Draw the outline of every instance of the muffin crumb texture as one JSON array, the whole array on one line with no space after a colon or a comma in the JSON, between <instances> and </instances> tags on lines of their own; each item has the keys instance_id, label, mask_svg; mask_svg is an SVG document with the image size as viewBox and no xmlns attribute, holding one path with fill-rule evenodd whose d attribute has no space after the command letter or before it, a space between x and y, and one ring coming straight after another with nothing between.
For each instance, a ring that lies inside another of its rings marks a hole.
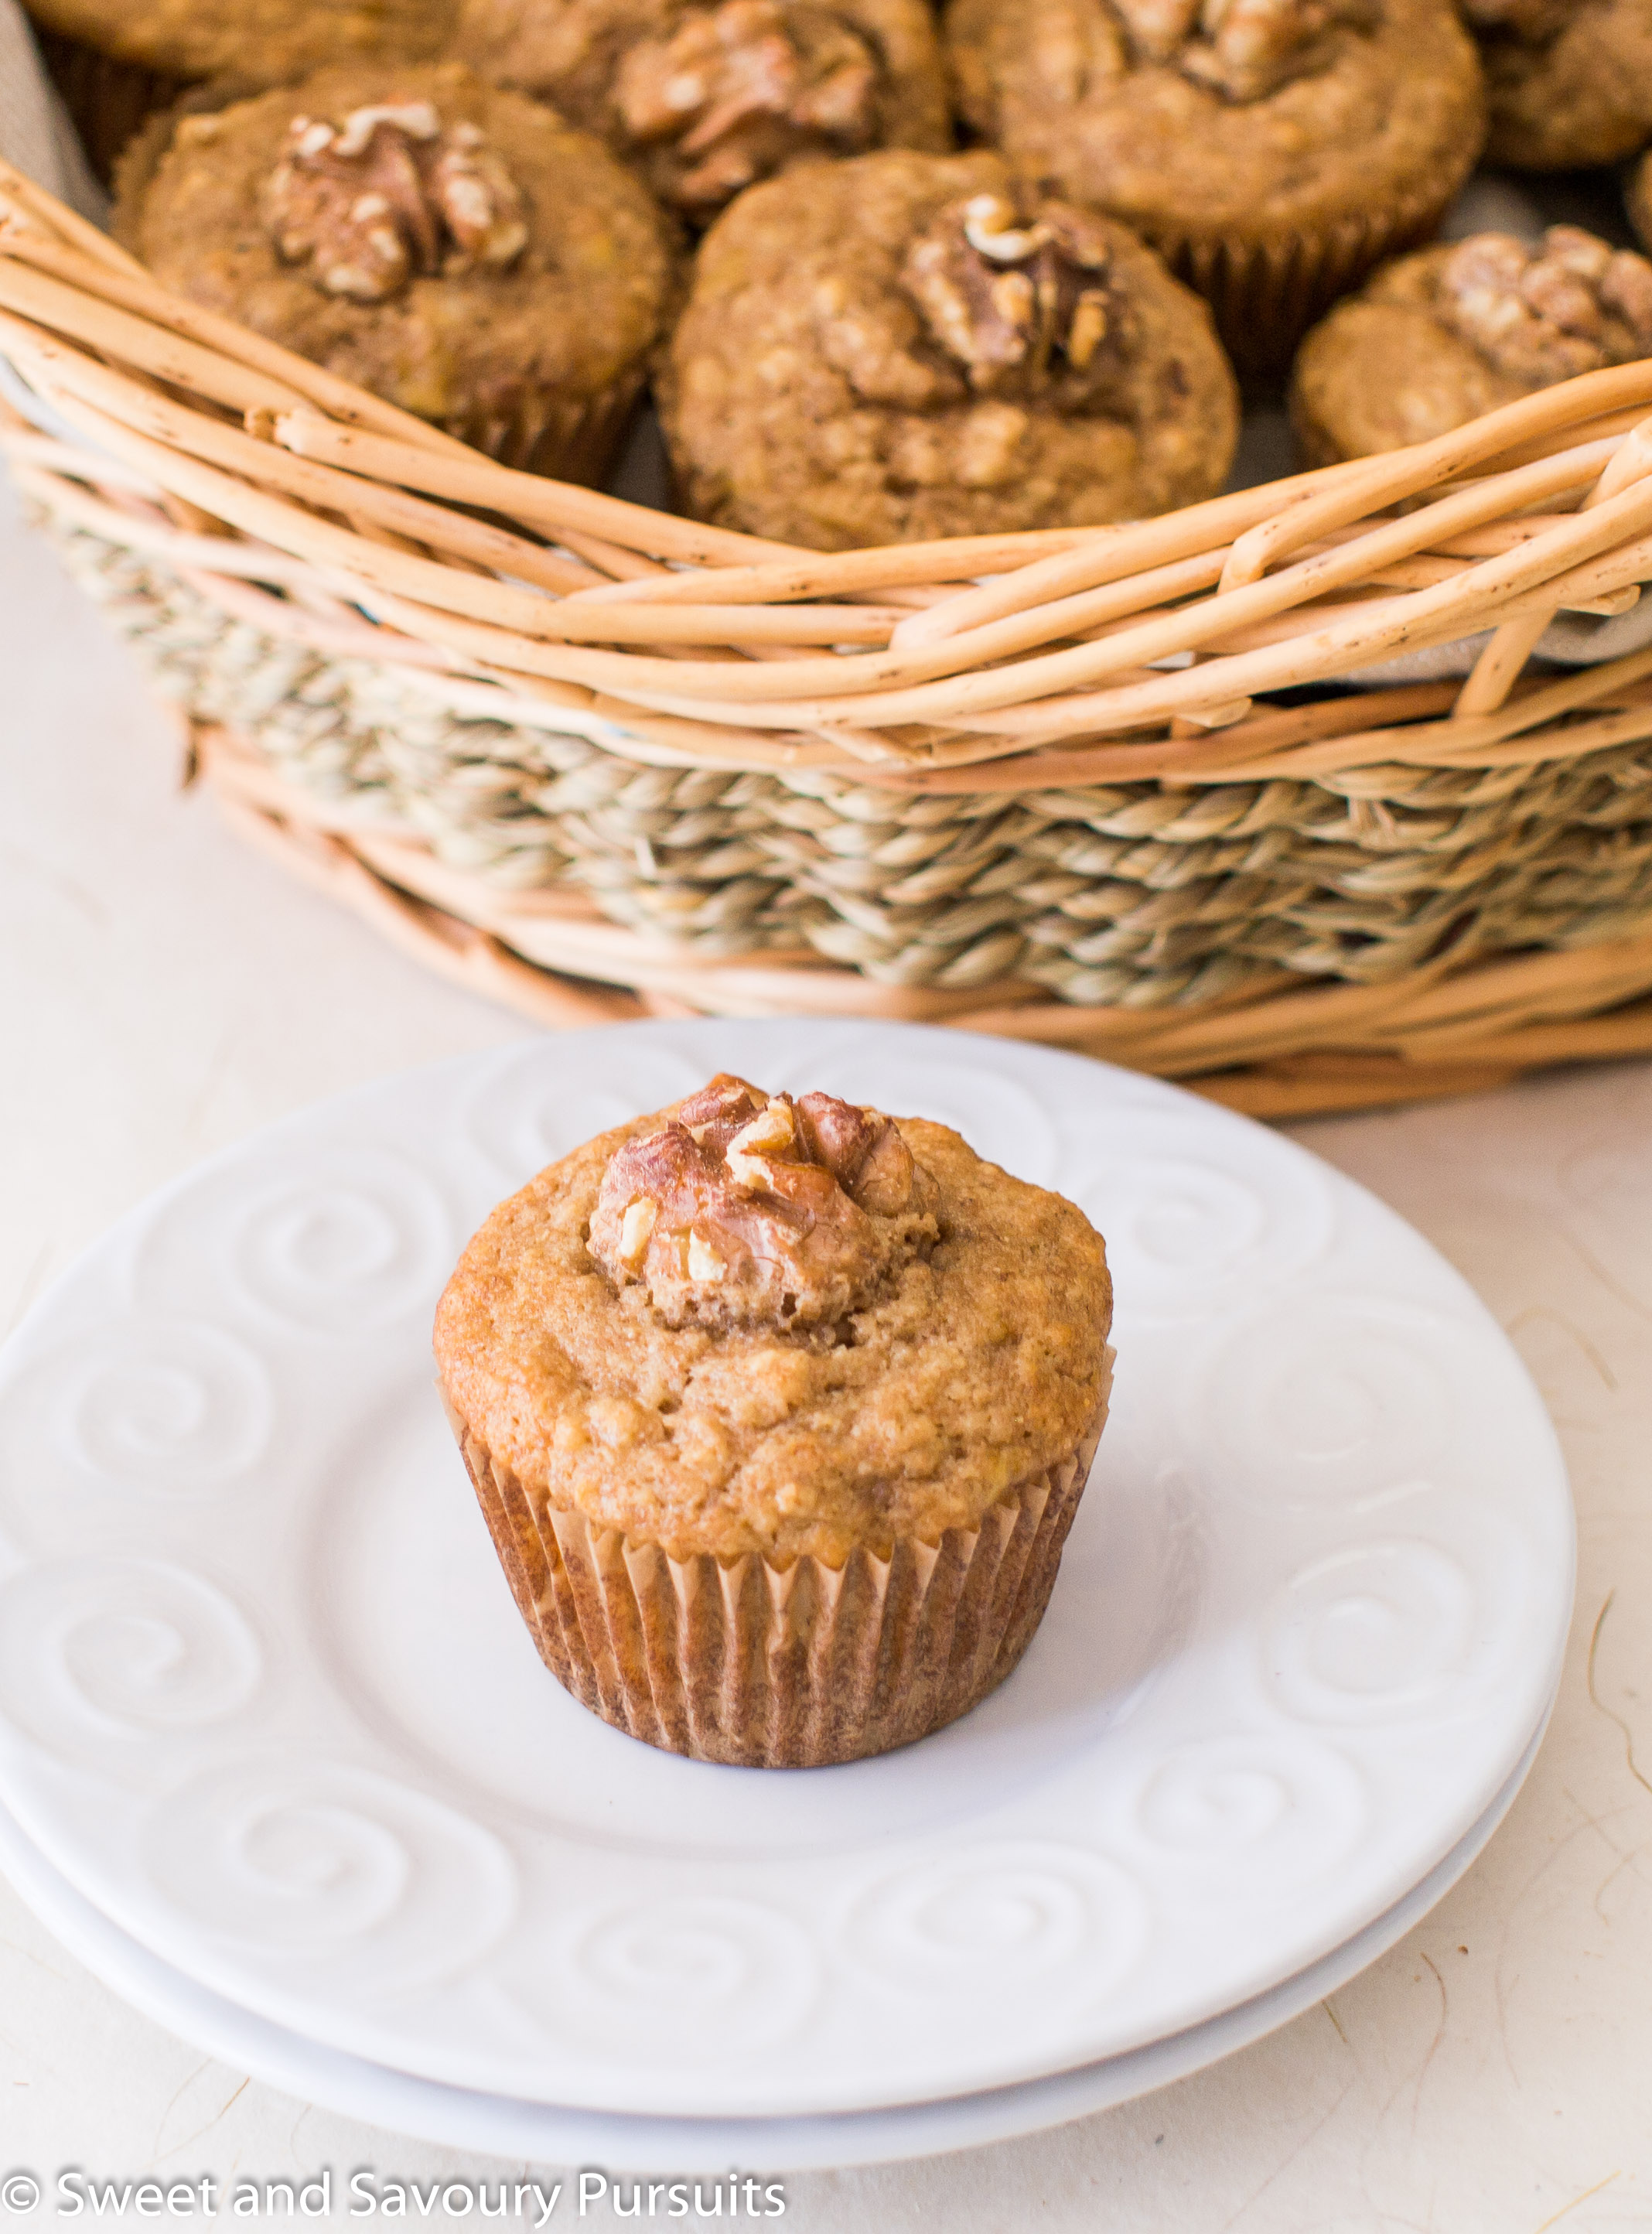
<instances>
[{"instance_id":1,"label":"muffin crumb texture","mask_svg":"<svg viewBox=\"0 0 1652 2234\"><path fill-rule=\"evenodd\" d=\"M697 517L822 548L1137 519L1214 494L1224 482L1237 438L1237 391L1205 308L1124 225L1028 187L990 153L944 159L888 150L842 164L798 168L741 196L708 233L661 386L662 415L684 497Z\"/></svg>"},{"instance_id":2,"label":"muffin crumb texture","mask_svg":"<svg viewBox=\"0 0 1652 2234\"><path fill-rule=\"evenodd\" d=\"M937 1543L950 1528L973 1529L1010 1489L1072 1460L1105 1401L1112 1295L1101 1240L1075 1205L984 1163L949 1128L921 1120L892 1120L826 1094L771 1095L723 1077L687 1101L599 1137L546 1170L495 1211L470 1244L438 1308L435 1351L448 1402L475 1440L519 1481L537 1512L542 1502L680 1557L754 1553L782 1568L806 1553L836 1569L858 1548L888 1556L898 1538Z\"/></svg>"}]
</instances>

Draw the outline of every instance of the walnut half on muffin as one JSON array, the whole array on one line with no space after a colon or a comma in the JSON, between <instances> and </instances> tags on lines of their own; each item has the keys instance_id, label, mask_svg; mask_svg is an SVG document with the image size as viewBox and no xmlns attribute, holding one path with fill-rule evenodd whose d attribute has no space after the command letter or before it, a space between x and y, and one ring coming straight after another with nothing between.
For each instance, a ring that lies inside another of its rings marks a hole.
<instances>
[{"instance_id":1,"label":"walnut half on muffin","mask_svg":"<svg viewBox=\"0 0 1652 2234\"><path fill-rule=\"evenodd\" d=\"M1652 264L1573 226L1553 226L1537 249L1508 234L1485 233L1402 258L1379 275L1361 295L1335 310L1305 341L1294 369L1290 402L1293 423L1309 463L1321 464L1394 449L1443 434L1492 409L1577 375L1652 356Z\"/></svg>"},{"instance_id":2,"label":"walnut half on muffin","mask_svg":"<svg viewBox=\"0 0 1652 2234\"><path fill-rule=\"evenodd\" d=\"M374 64L329 70L255 98L156 121L122 162L116 225L127 245L166 283L512 465L578 480L599 480L626 425L677 293L677 254L672 227L642 186L597 141L537 102L485 84L454 63L396 69Z\"/></svg>"},{"instance_id":3,"label":"walnut half on muffin","mask_svg":"<svg viewBox=\"0 0 1652 2234\"><path fill-rule=\"evenodd\" d=\"M1237 434L1237 390L1205 310L1122 225L1021 186L1002 160L986 153L948 159L890 151L839 165L805 167L748 193L724 213L701 245L689 305L676 333L660 388L663 425L683 497L698 517L824 549L1038 527L1107 523L1158 513L1214 494L1226 478Z\"/></svg>"},{"instance_id":4,"label":"walnut half on muffin","mask_svg":"<svg viewBox=\"0 0 1652 2234\"><path fill-rule=\"evenodd\" d=\"M1111 1291L1102 1242L1074 1205L982 1161L947 1127L858 1107L827 1094L774 1094L722 1075L682 1103L601 1136L549 1168L492 1214L465 1251L436 1314L435 1356L449 1416L519 1608L547 1665L573 1695L624 1730L673 1751L754 1766L820 1766L905 1744L966 1712L1014 1668L1042 1615L1105 1416L1111 1376Z\"/></svg>"},{"instance_id":5,"label":"walnut half on muffin","mask_svg":"<svg viewBox=\"0 0 1652 2234\"><path fill-rule=\"evenodd\" d=\"M739 191L805 157L846 156L890 145L940 152L951 144L940 49L927 0L462 0L454 50L486 76L551 101L572 121L602 135L668 205L703 224Z\"/></svg>"}]
</instances>

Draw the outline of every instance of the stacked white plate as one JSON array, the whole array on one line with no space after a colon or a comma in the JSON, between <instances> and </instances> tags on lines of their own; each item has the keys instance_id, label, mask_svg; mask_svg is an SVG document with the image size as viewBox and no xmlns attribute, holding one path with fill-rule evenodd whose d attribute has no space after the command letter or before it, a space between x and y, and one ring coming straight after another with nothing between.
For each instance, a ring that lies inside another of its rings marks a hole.
<instances>
[{"instance_id":1,"label":"stacked white plate","mask_svg":"<svg viewBox=\"0 0 1652 2234\"><path fill-rule=\"evenodd\" d=\"M56 1286L0 1357L0 1865L53 1929L118 1991L213 2054L297 2095L453 2145L641 2171L797 2168L917 2155L1057 2123L1192 2070L1295 2015L1390 1945L1464 1870L1509 1806L1547 1721L1571 1607L1573 1518L1554 1434L1518 1359L1461 1278L1384 1206L1281 1137L1156 1082L1045 1050L910 1027L693 1022L565 1035L386 1082L275 1127L145 1204ZM444 1421L428 1360L430 1311L465 1238L497 1198L597 1130L688 1092L718 1068L952 1122L984 1156L1080 1202L1107 1236L1117 1286L1115 1407L1045 1623L1017 1674L964 1721L903 1753L826 1772L748 1772L689 1763L630 1741L578 1707L543 1669L513 1605Z\"/></svg>"}]
</instances>

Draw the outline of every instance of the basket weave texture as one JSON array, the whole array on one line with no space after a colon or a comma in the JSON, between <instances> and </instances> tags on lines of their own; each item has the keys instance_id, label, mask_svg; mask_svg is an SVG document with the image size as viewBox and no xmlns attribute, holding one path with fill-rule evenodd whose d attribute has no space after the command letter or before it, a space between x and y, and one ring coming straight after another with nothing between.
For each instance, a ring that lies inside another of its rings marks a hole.
<instances>
[{"instance_id":1,"label":"basket weave texture","mask_svg":"<svg viewBox=\"0 0 1652 2234\"><path fill-rule=\"evenodd\" d=\"M193 723L196 755L236 822L447 969L549 1021L645 1012L872 1014L951 1021L1071 1046L1179 1077L1263 1114L1299 1112L1488 1085L1542 1061L1652 1049L1652 652L1564 676L1527 671L1531 652L1557 613L1620 613L1652 577L1652 364L1590 374L1414 449L1293 478L1139 525L819 554L763 542L501 467L231 323L167 294L107 238L12 172L0 175L0 447L78 578ZM1468 679L1353 692L1348 680L1397 654L1485 636Z\"/></svg>"}]
</instances>

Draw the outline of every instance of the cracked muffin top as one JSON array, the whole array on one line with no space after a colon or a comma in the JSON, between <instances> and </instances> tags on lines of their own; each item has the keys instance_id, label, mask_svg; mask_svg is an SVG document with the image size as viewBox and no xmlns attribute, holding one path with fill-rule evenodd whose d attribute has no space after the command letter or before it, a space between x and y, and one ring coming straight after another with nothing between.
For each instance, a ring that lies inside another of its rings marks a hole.
<instances>
[{"instance_id":1,"label":"cracked muffin top","mask_svg":"<svg viewBox=\"0 0 1652 2234\"><path fill-rule=\"evenodd\" d=\"M461 0L455 51L486 76L552 101L569 119L597 134L644 176L663 201L703 224L737 192L805 157L846 156L891 145L940 152L951 145L943 67L928 0Z\"/></svg>"},{"instance_id":2,"label":"cracked muffin top","mask_svg":"<svg viewBox=\"0 0 1652 2234\"><path fill-rule=\"evenodd\" d=\"M553 399L558 406L637 382L676 297L677 254L669 225L643 188L600 144L539 103L483 83L457 64L399 67L364 63L323 72L254 98L160 121L123 161L115 219L122 239L163 282L418 415L502 453L506 431Z\"/></svg>"},{"instance_id":3,"label":"cracked muffin top","mask_svg":"<svg viewBox=\"0 0 1652 2234\"><path fill-rule=\"evenodd\" d=\"M1072 1455L1096 1413L1107 1372L1111 1291L1102 1241L1074 1205L985 1164L948 1127L862 1108L828 1094L774 1095L726 1075L683 1102L604 1134L551 1166L493 1212L467 1247L438 1308L436 1362L450 1403L530 1493L680 1556L757 1552L782 1565L807 1552L837 1567L858 1545L885 1552L898 1535L936 1541L949 1526L972 1527L1008 1489Z\"/></svg>"},{"instance_id":4,"label":"cracked muffin top","mask_svg":"<svg viewBox=\"0 0 1652 2234\"><path fill-rule=\"evenodd\" d=\"M990 153L945 159L888 151L839 165L802 167L746 193L722 215L700 246L689 306L676 332L659 390L667 438L688 506L700 518L822 548L1138 518L1205 498L1224 484L1237 434L1237 391L1205 309L1124 226L1024 186Z\"/></svg>"},{"instance_id":5,"label":"cracked muffin top","mask_svg":"<svg viewBox=\"0 0 1652 2234\"><path fill-rule=\"evenodd\" d=\"M102 54L186 80L232 74L245 84L268 85L329 64L369 58L415 62L436 56L452 36L458 0L307 0L302 7L285 0L29 0L29 12L43 28L79 41Z\"/></svg>"},{"instance_id":6,"label":"cracked muffin top","mask_svg":"<svg viewBox=\"0 0 1652 2234\"><path fill-rule=\"evenodd\" d=\"M1475 52L1450 0L950 0L944 29L962 113L969 125L1057 191L1113 212L1154 237L1156 226L1270 240L1386 206L1419 182L1458 181L1472 167L1483 133L1483 97Z\"/></svg>"},{"instance_id":7,"label":"cracked muffin top","mask_svg":"<svg viewBox=\"0 0 1652 2234\"><path fill-rule=\"evenodd\" d=\"M1291 398L1292 418L1310 462L1322 463L1394 449L1450 431L1482 414L1574 376L1652 356L1652 263L1575 227L1557 225L1533 247L1508 234L1487 233L1419 252L1387 268L1357 297L1335 308L1305 341L1294 369Z\"/></svg>"},{"instance_id":8,"label":"cracked muffin top","mask_svg":"<svg viewBox=\"0 0 1652 2234\"><path fill-rule=\"evenodd\" d=\"M1514 167L1548 170L1609 163L1634 154L1652 137L1652 6L1648 0L1461 0L1464 16L1480 42L1490 95L1491 128L1488 160Z\"/></svg>"}]
</instances>

